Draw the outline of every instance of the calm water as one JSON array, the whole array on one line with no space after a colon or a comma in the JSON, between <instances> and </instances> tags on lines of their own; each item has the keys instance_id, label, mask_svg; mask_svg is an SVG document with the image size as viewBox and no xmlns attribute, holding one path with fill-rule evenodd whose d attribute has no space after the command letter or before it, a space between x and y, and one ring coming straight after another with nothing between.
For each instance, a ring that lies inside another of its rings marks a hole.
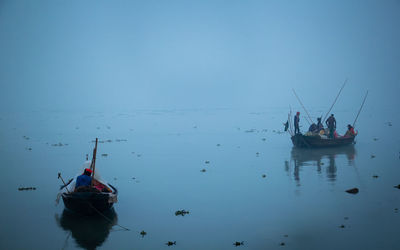
<instances>
[{"instance_id":1,"label":"calm water","mask_svg":"<svg viewBox=\"0 0 400 250\"><path fill-rule=\"evenodd\" d=\"M122 113L82 112L46 112L7 114L0 114L1 205L0 249L167 249L166 242L177 241L172 249L234 249L234 241L244 241L243 249L393 249L400 248L398 229L400 225L400 190L392 187L400 183L400 139L397 132L400 128L398 121L390 120L398 114L393 108L373 117L374 109L363 111L357 127L360 133L355 146L335 149L315 150L301 150L293 148L288 134L281 132L287 116L287 108L272 108L260 110L140 110ZM119 201L107 215L109 221L100 216L80 217L65 211L62 201L57 205L55 201L61 181L56 178L59 171L65 179L71 178L79 171L87 153L91 153L97 136L101 142L98 148L97 169L106 180L119 189ZM346 124L352 122L357 110L338 110L336 114L339 132L344 134ZM187 209L191 213L185 216L175 216L175 210ZM355 186L361 190L354 196L344 191ZM18 191L19 187L37 187L37 190ZM123 231L117 224L127 227L131 231ZM302 119L303 131L309 125ZM138 233L143 230L148 234L143 237ZM319 114L320 110L316 109L309 112Z\"/></svg>"}]
</instances>

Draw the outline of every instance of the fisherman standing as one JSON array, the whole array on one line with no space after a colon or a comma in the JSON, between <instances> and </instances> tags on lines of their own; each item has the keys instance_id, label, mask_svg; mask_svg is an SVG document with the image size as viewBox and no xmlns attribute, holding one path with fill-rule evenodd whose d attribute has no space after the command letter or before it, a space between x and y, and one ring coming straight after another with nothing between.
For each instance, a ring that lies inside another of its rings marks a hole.
<instances>
[{"instance_id":1,"label":"fisherman standing","mask_svg":"<svg viewBox=\"0 0 400 250\"><path fill-rule=\"evenodd\" d=\"M300 134L299 126L300 116L300 112L297 112L294 118L294 124L295 130L295 134Z\"/></svg>"},{"instance_id":2,"label":"fisherman standing","mask_svg":"<svg viewBox=\"0 0 400 250\"><path fill-rule=\"evenodd\" d=\"M330 114L332 115L326 120L326 123L329 129L329 138L334 138L334 132L336 128L336 121L334 117L334 114Z\"/></svg>"}]
</instances>

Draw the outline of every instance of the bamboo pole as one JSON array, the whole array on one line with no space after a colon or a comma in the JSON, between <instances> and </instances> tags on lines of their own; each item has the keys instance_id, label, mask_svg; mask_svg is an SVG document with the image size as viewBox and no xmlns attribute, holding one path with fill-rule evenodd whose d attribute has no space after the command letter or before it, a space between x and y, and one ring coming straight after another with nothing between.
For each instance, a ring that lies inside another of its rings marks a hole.
<instances>
[{"instance_id":1,"label":"bamboo pole","mask_svg":"<svg viewBox=\"0 0 400 250\"><path fill-rule=\"evenodd\" d=\"M346 77L345 81L340 90L334 101L329 110L326 114L324 118L321 122L322 122L323 125L325 121L330 112L335 104L338 98L344 87L347 82L348 79Z\"/></svg>"},{"instance_id":2,"label":"bamboo pole","mask_svg":"<svg viewBox=\"0 0 400 250\"><path fill-rule=\"evenodd\" d=\"M355 124L363 107L363 106L368 95L368 89L364 98L361 106L355 119L352 126L353 126L354 129L355 125Z\"/></svg>"},{"instance_id":3,"label":"bamboo pole","mask_svg":"<svg viewBox=\"0 0 400 250\"><path fill-rule=\"evenodd\" d=\"M292 89L292 90L296 97L299 102L303 108L307 115L309 120L305 119L308 121L309 125L311 125L313 123L311 118L309 114L303 104L300 99L297 95L294 89Z\"/></svg>"},{"instance_id":4,"label":"bamboo pole","mask_svg":"<svg viewBox=\"0 0 400 250\"><path fill-rule=\"evenodd\" d=\"M93 182L95 173L95 166L96 158L97 150L98 138L96 138L95 145L95 147L93 151L93 157L91 165L92 171L93 172L92 175L91 186L93 186Z\"/></svg>"}]
</instances>

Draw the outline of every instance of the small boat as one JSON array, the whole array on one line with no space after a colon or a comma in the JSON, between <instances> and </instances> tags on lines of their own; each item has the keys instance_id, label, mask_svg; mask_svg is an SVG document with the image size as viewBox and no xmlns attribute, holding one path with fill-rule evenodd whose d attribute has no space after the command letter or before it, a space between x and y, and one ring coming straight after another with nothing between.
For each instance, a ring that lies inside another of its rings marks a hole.
<instances>
[{"instance_id":1,"label":"small boat","mask_svg":"<svg viewBox=\"0 0 400 250\"><path fill-rule=\"evenodd\" d=\"M93 157L92 161L86 161L83 165L83 169L89 168L93 171L92 176L92 182L90 186L83 186L75 188L76 181L76 177L69 180L69 182L63 185L61 188L60 194L63 200L65 207L68 209L81 214L92 214L106 211L112 208L113 204L117 202L118 191L115 187L103 180L101 178L97 172L95 172L95 163L98 139L96 137L96 143L95 148L93 152Z\"/></svg>"},{"instance_id":2,"label":"small boat","mask_svg":"<svg viewBox=\"0 0 400 250\"><path fill-rule=\"evenodd\" d=\"M355 136L346 137L328 138L324 138L317 134L313 135L296 134L292 136L291 137L292 142L295 147L306 148L318 148L331 147L335 147L354 144L355 143L354 138L355 140Z\"/></svg>"}]
</instances>

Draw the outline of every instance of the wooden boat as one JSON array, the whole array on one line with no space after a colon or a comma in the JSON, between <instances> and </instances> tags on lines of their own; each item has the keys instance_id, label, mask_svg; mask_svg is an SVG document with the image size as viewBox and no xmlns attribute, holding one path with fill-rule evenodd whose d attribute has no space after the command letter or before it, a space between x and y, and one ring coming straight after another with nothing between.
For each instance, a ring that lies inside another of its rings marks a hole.
<instances>
[{"instance_id":1,"label":"wooden boat","mask_svg":"<svg viewBox=\"0 0 400 250\"><path fill-rule=\"evenodd\" d=\"M68 209L81 214L92 214L106 211L112 208L113 204L117 202L118 191L115 187L101 179L99 175L95 171L95 163L97 148L97 144L98 140L96 137L96 143L95 148L93 153L93 157L92 161L86 161L83 166L83 168L89 168L93 171L92 174L92 182L90 186L83 186L75 188L76 181L76 177L72 179L66 184L61 188L61 196L63 200L65 207Z\"/></svg>"},{"instance_id":2,"label":"wooden boat","mask_svg":"<svg viewBox=\"0 0 400 250\"><path fill-rule=\"evenodd\" d=\"M322 138L319 134L313 135L294 134L291 138L292 142L295 147L308 148L314 148L335 147L349 145L356 143L354 142L355 136L353 137L348 137L326 138Z\"/></svg>"}]
</instances>

